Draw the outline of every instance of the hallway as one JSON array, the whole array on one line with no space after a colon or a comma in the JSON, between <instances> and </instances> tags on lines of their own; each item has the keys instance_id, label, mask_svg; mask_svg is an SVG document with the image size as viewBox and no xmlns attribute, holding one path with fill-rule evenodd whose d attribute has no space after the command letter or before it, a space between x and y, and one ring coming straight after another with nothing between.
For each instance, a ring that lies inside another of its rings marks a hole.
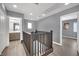
<instances>
[{"instance_id":1,"label":"hallway","mask_svg":"<svg viewBox=\"0 0 79 59\"><path fill-rule=\"evenodd\" d=\"M74 39L62 38L64 39L63 42L63 46L59 46L55 44L53 45L54 49L54 52L51 53L47 56L77 56L77 47L76 40ZM22 44L21 45L20 41L12 41L11 43L10 41L10 46L4 50L4 53L3 51L2 55L7 56L26 56L26 54Z\"/></svg>"},{"instance_id":2,"label":"hallway","mask_svg":"<svg viewBox=\"0 0 79 59\"><path fill-rule=\"evenodd\" d=\"M36 47L37 45L37 41L36 41L38 38L38 42L42 42L44 44L47 46L44 51L45 51L44 53L46 54L45 52L49 52L51 52L46 50L50 50L49 49L53 51L54 52L52 52L47 56L77 56L77 50L79 54L79 32L79 31L77 31L79 28L78 29L77 27L79 27L79 17L78 19L79 13L79 4L77 3L70 3L67 5L64 4L66 3L9 3L11 4L7 3L0 3L0 55L3 56L28 56L28 54L24 51L28 50L28 51L31 56L32 52L34 52L36 54L37 51L39 52L39 51L43 50L40 43L38 43L38 47ZM67 35L70 37L71 37L75 36L74 37L78 38L78 40L73 39L63 38L63 42L62 46L55 44L54 43L52 48L52 42L55 41L56 43L60 43L62 36L67 36L62 34L60 33L63 33L62 28L64 28L64 33L69 34ZM73 17L73 21L75 19L77 20L73 22L66 21L63 25L67 24L66 28L60 25L62 25L62 21L66 20L68 20L72 19ZM21 40L24 40L25 43L24 44L26 45L27 49L24 49L23 44L22 46ZM35 43L34 49L32 48L33 46L33 44L32 44L34 40L35 40L35 41L34 45ZM36 34L41 33L43 34L38 35ZM71 26L71 22L72 24L74 26ZM42 39L39 41L40 37ZM74 35L72 34L76 34L78 35ZM44 47L42 44L43 48L44 48ZM35 49L35 51L35 52L33 51ZM36 51L36 48L38 50ZM40 55L40 53L37 54ZM68 17L63 17L66 16ZM71 31L72 28L72 33ZM73 36L69 36L70 35L71 35ZM75 27L76 29L75 31ZM49 32L50 30L50 34ZM33 40L31 39L35 39ZM40 48L39 46L40 44ZM61 19L62 17L62 20ZM71 30L68 30L69 29ZM11 41L12 40L14 41ZM9 47L6 47L7 46Z\"/></svg>"},{"instance_id":3,"label":"hallway","mask_svg":"<svg viewBox=\"0 0 79 59\"><path fill-rule=\"evenodd\" d=\"M23 46L19 40L15 40L17 41L12 41L10 42L10 46L4 49L4 51L2 53L3 56L26 56L25 50L24 50Z\"/></svg>"}]
</instances>

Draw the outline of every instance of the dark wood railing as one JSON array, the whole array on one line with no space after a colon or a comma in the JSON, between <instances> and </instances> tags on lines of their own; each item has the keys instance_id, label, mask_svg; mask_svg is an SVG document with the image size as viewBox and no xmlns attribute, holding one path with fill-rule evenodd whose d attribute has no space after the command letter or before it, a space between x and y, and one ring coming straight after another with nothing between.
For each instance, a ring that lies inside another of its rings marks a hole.
<instances>
[{"instance_id":1,"label":"dark wood railing","mask_svg":"<svg viewBox=\"0 0 79 59\"><path fill-rule=\"evenodd\" d=\"M53 46L52 42L53 38L52 40L53 36L52 38L53 34L53 32L52 31L48 32L40 31L34 31L36 32L32 32L31 35L27 34L28 33L23 33L23 40L26 47L29 53L29 55L34 56L40 56L47 55L51 52L53 51L53 47L51 46Z\"/></svg>"}]
</instances>

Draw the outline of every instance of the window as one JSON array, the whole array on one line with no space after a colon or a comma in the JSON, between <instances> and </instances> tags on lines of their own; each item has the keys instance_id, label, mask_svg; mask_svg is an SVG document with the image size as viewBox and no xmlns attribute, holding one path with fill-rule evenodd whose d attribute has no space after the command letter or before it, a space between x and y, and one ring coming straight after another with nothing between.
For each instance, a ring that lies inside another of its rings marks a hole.
<instances>
[{"instance_id":1,"label":"window","mask_svg":"<svg viewBox=\"0 0 79 59\"><path fill-rule=\"evenodd\" d=\"M73 32L77 32L77 22L74 22L73 27Z\"/></svg>"},{"instance_id":2,"label":"window","mask_svg":"<svg viewBox=\"0 0 79 59\"><path fill-rule=\"evenodd\" d=\"M32 23L28 23L28 29L32 29Z\"/></svg>"}]
</instances>

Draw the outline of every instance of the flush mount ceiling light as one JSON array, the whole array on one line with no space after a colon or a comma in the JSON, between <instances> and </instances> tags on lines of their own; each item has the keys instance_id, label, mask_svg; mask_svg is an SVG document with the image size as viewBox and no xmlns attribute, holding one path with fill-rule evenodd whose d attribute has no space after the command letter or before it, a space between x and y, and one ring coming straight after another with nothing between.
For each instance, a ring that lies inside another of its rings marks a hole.
<instances>
[{"instance_id":1,"label":"flush mount ceiling light","mask_svg":"<svg viewBox=\"0 0 79 59\"><path fill-rule=\"evenodd\" d=\"M70 3L66 3L63 5L68 5Z\"/></svg>"},{"instance_id":2,"label":"flush mount ceiling light","mask_svg":"<svg viewBox=\"0 0 79 59\"><path fill-rule=\"evenodd\" d=\"M17 5L13 5L14 8L17 8Z\"/></svg>"},{"instance_id":3,"label":"flush mount ceiling light","mask_svg":"<svg viewBox=\"0 0 79 59\"><path fill-rule=\"evenodd\" d=\"M29 15L33 15L31 12Z\"/></svg>"},{"instance_id":4,"label":"flush mount ceiling light","mask_svg":"<svg viewBox=\"0 0 79 59\"><path fill-rule=\"evenodd\" d=\"M47 14L42 14L42 16L45 16Z\"/></svg>"}]
</instances>

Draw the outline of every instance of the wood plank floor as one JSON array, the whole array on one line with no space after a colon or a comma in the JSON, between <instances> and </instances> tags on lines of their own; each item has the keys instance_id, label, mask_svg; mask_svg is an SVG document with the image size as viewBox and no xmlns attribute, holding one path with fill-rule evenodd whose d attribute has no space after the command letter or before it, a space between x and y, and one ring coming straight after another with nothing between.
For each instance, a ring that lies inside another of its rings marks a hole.
<instances>
[{"instance_id":1,"label":"wood plank floor","mask_svg":"<svg viewBox=\"0 0 79 59\"><path fill-rule=\"evenodd\" d=\"M77 56L77 40L73 39L63 38L63 46L59 46L54 44L53 47L54 47L54 51L47 56ZM24 50L23 46L20 41L11 41L10 44L10 46L3 51L2 55L7 56L26 56L25 50Z\"/></svg>"},{"instance_id":2,"label":"wood plank floor","mask_svg":"<svg viewBox=\"0 0 79 59\"><path fill-rule=\"evenodd\" d=\"M54 51L47 56L77 56L77 40L73 39L63 38L63 46L55 45L56 44L53 45L54 49Z\"/></svg>"},{"instance_id":3,"label":"wood plank floor","mask_svg":"<svg viewBox=\"0 0 79 59\"><path fill-rule=\"evenodd\" d=\"M3 56L26 56L26 54L24 48L22 44L19 40L15 40L17 41L12 41L10 42L10 46L4 49L4 51L2 53Z\"/></svg>"}]
</instances>

